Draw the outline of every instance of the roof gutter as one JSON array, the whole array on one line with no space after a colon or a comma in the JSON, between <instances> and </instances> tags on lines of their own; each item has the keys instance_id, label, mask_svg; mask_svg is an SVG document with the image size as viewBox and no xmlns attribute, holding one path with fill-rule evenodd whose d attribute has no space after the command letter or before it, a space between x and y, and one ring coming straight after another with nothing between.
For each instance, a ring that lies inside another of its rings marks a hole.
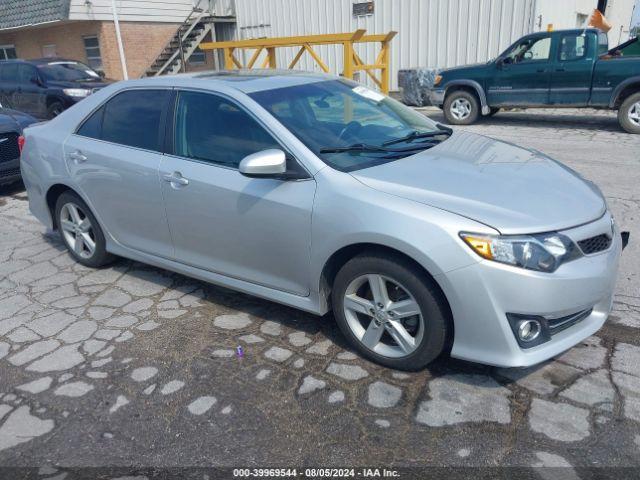
<instances>
[{"instance_id":1,"label":"roof gutter","mask_svg":"<svg viewBox=\"0 0 640 480\"><path fill-rule=\"evenodd\" d=\"M13 27L0 28L0 31L4 32L5 31L16 30L35 27L45 26L50 24L63 22L63 21L67 19L57 19L59 20L54 20L43 22L26 24Z\"/></svg>"}]
</instances>

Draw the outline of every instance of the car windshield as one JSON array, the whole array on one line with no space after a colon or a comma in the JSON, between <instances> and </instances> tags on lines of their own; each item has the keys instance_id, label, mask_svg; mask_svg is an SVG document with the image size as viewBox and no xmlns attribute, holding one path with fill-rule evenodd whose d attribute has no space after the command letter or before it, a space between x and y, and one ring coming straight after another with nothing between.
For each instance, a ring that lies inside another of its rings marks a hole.
<instances>
[{"instance_id":1,"label":"car windshield","mask_svg":"<svg viewBox=\"0 0 640 480\"><path fill-rule=\"evenodd\" d=\"M423 115L386 96L351 81L339 79L255 92L249 95L268 111L329 166L341 171L352 171L370 167L408 156L431 147L448 136L451 131L438 125Z\"/></svg>"},{"instance_id":2,"label":"car windshield","mask_svg":"<svg viewBox=\"0 0 640 480\"><path fill-rule=\"evenodd\" d=\"M100 80L100 75L88 66L78 62L52 62L38 66L39 70L46 79L56 81L93 81Z\"/></svg>"}]
</instances>

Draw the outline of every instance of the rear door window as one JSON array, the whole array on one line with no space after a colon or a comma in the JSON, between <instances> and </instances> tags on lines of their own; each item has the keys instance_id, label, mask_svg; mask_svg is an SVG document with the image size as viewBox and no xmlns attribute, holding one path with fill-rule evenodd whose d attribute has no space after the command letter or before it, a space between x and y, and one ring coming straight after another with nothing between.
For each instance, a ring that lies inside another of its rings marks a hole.
<instances>
[{"instance_id":1,"label":"rear door window","mask_svg":"<svg viewBox=\"0 0 640 480\"><path fill-rule=\"evenodd\" d=\"M579 60L584 58L587 53L587 36L583 34L566 34L561 37L560 41L560 45L558 53L559 59L562 62Z\"/></svg>"},{"instance_id":2,"label":"rear door window","mask_svg":"<svg viewBox=\"0 0 640 480\"><path fill-rule=\"evenodd\" d=\"M97 139L101 139L102 118L104 111L104 107L101 107L85 120L76 133L79 135L83 136Z\"/></svg>"},{"instance_id":3,"label":"rear door window","mask_svg":"<svg viewBox=\"0 0 640 480\"><path fill-rule=\"evenodd\" d=\"M110 99L107 103L85 120L76 133L80 135L132 147L161 152L163 148L163 139L162 126L170 95L170 90L136 90L123 91Z\"/></svg>"}]
</instances>

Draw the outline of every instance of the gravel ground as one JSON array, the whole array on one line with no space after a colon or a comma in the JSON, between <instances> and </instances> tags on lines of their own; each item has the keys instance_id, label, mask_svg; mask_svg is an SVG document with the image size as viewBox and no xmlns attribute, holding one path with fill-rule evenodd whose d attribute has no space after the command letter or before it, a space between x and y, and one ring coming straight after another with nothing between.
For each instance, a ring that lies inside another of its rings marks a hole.
<instances>
[{"instance_id":1,"label":"gravel ground","mask_svg":"<svg viewBox=\"0 0 640 480\"><path fill-rule=\"evenodd\" d=\"M452 360L442 360L422 372L407 374L376 366L349 351L330 316L321 318L124 259L103 270L90 270L72 262L55 234L48 232L29 214L26 195L18 186L0 189L0 466L45 467L37 478L60 478L69 467L118 466L168 467L187 466L555 466L578 479L584 467L640 466L640 247L640 137L622 133L612 113L545 110L531 113L506 112L465 129L537 149L559 159L601 186L621 228L631 231L631 244L624 253L612 317L599 333L554 360L532 369L498 369ZM441 111L422 109L427 115L441 122ZM244 357L236 355L236 346L243 346Z\"/></svg>"}]
</instances>

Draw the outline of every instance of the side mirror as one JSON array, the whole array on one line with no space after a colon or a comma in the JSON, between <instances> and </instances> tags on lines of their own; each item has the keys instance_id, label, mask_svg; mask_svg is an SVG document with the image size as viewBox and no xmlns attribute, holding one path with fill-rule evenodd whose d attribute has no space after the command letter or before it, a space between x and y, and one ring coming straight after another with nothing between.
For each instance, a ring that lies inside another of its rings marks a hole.
<instances>
[{"instance_id":1,"label":"side mirror","mask_svg":"<svg viewBox=\"0 0 640 480\"><path fill-rule=\"evenodd\" d=\"M286 173L286 157L284 151L277 149L268 149L251 154L242 159L239 165L239 170L241 174L250 177L260 177L281 176Z\"/></svg>"},{"instance_id":2,"label":"side mirror","mask_svg":"<svg viewBox=\"0 0 640 480\"><path fill-rule=\"evenodd\" d=\"M100 78L104 79L106 76L105 72L101 70L97 71L97 72L100 77Z\"/></svg>"},{"instance_id":3,"label":"side mirror","mask_svg":"<svg viewBox=\"0 0 640 480\"><path fill-rule=\"evenodd\" d=\"M41 83L38 77L34 76L29 79L30 82L36 85L41 86Z\"/></svg>"},{"instance_id":4,"label":"side mirror","mask_svg":"<svg viewBox=\"0 0 640 480\"><path fill-rule=\"evenodd\" d=\"M498 58L496 61L496 65L498 69L502 69L504 65L504 58Z\"/></svg>"}]
</instances>

